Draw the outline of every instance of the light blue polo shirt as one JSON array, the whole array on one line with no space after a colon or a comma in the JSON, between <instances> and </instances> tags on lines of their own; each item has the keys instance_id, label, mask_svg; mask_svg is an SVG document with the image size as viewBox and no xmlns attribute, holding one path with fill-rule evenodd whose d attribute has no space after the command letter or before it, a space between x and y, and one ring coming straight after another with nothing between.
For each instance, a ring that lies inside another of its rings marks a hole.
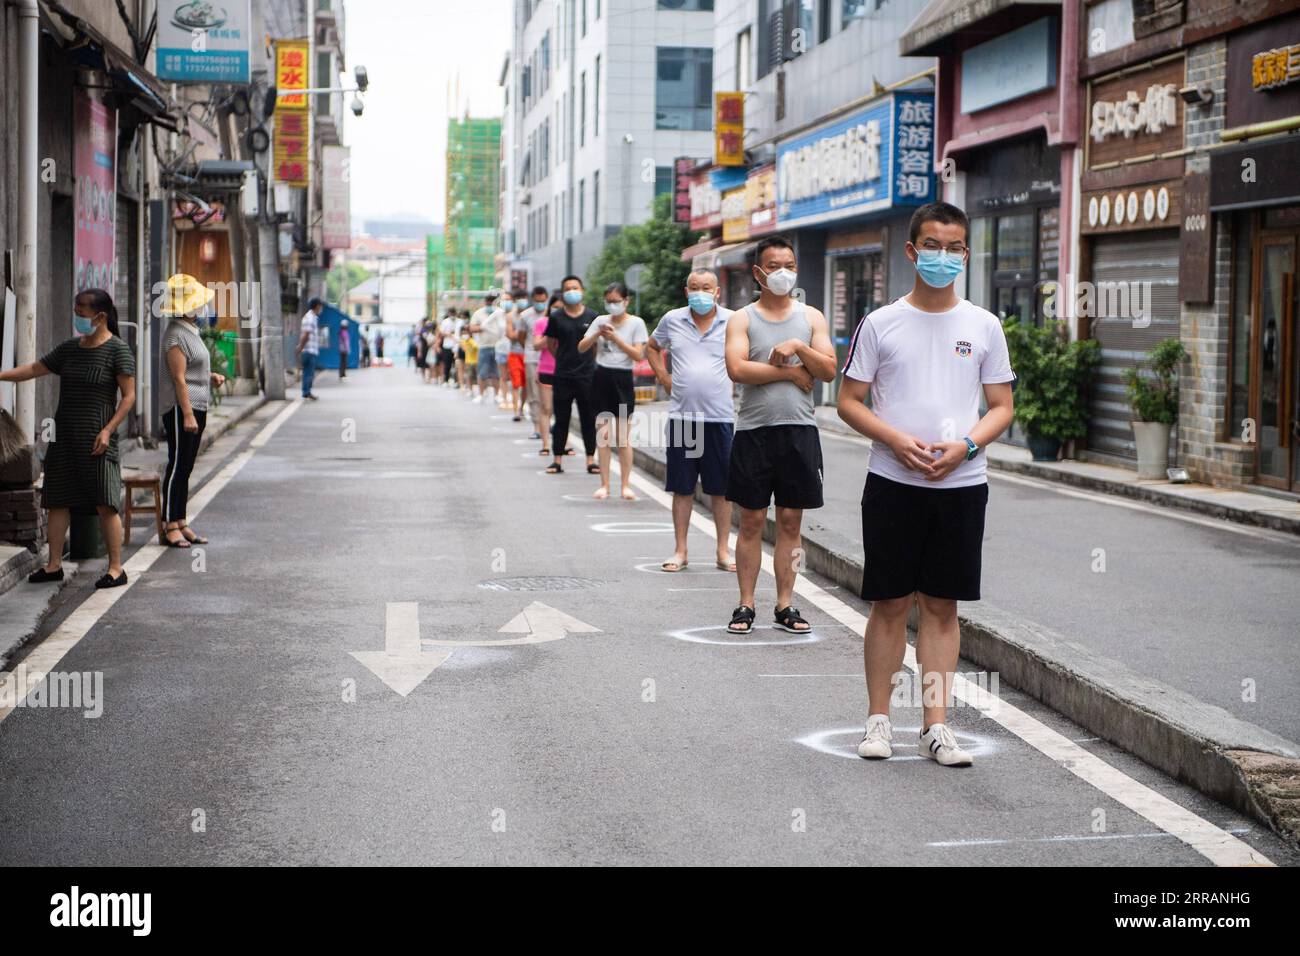
<instances>
[{"instance_id":1,"label":"light blue polo shirt","mask_svg":"<svg viewBox=\"0 0 1300 956\"><path fill-rule=\"evenodd\" d=\"M725 338L727 322L732 312L719 306L712 323L702 336L698 330L688 307L671 310L661 318L652 336L655 343L672 354L672 389L669 417L710 422L734 423L733 384L727 373L725 361Z\"/></svg>"}]
</instances>

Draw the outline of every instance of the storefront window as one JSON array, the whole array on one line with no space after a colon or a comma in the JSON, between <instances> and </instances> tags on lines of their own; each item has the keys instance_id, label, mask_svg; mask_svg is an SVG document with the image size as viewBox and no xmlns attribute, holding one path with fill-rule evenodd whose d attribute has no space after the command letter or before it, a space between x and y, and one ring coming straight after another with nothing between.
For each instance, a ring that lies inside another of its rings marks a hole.
<instances>
[{"instance_id":1,"label":"storefront window","mask_svg":"<svg viewBox=\"0 0 1300 956\"><path fill-rule=\"evenodd\" d=\"M1028 272L1033 268L1034 239L1035 235L1034 214L1028 214L1000 217L997 221L997 242L996 267L999 271L1012 270Z\"/></svg>"},{"instance_id":2,"label":"storefront window","mask_svg":"<svg viewBox=\"0 0 1300 956\"><path fill-rule=\"evenodd\" d=\"M1229 398L1229 419L1226 430L1230 437L1240 437L1244 421L1249 415L1251 336L1252 319L1250 305L1252 269L1252 243L1249 213L1238 213L1234 223L1234 257L1233 298L1231 322L1231 394Z\"/></svg>"}]
</instances>

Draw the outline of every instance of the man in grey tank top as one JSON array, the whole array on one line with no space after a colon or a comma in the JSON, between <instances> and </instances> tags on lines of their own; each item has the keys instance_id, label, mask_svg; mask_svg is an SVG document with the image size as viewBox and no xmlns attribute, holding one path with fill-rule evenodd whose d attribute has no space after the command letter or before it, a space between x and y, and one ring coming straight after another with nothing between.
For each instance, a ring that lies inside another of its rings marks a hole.
<instances>
[{"instance_id":1,"label":"man in grey tank top","mask_svg":"<svg viewBox=\"0 0 1300 956\"><path fill-rule=\"evenodd\" d=\"M750 634L755 617L755 591L762 558L762 533L770 503L775 499L777 532L773 561L777 580L776 627L794 633L805 633L812 627L791 604L798 563L803 509L822 507L822 457L812 395L814 381L832 382L836 374L836 357L824 314L792 297L797 280L797 262L792 244L782 236L769 236L756 246L754 274L761 290L759 301L733 314L727 325L725 350L728 375L742 388L730 459L726 498L742 508L736 555L740 601L727 628L732 634Z\"/></svg>"}]
</instances>

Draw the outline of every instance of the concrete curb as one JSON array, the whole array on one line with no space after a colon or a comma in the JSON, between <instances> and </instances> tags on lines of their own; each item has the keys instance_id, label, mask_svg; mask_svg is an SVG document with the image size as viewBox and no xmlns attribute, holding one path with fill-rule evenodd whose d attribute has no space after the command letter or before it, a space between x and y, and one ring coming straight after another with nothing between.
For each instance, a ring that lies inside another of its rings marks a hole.
<instances>
[{"instance_id":1,"label":"concrete curb","mask_svg":"<svg viewBox=\"0 0 1300 956\"><path fill-rule=\"evenodd\" d=\"M1300 847L1300 745L1155 680L1142 677L1121 664L1045 630L1027 627L1009 616L977 604L967 607L961 617L962 655L1091 732L1118 745L1158 769L1270 827L1293 846ZM860 587L864 561L862 545L811 519L805 518L803 544L807 568L856 593ZM662 449L635 448L634 461L638 468L662 480L666 470ZM775 539L775 521L769 516L763 536L771 544ZM695 500L707 506L707 498L697 486Z\"/></svg>"}]
</instances>

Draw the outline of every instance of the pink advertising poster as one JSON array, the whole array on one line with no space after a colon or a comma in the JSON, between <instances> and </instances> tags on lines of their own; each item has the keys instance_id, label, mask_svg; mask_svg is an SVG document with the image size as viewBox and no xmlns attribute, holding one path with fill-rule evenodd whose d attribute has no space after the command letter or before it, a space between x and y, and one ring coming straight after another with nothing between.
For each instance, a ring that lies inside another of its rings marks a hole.
<instances>
[{"instance_id":1,"label":"pink advertising poster","mask_svg":"<svg viewBox=\"0 0 1300 956\"><path fill-rule=\"evenodd\" d=\"M74 102L75 117L74 164L75 198L74 255L75 259L74 294L91 287L113 291L115 229L115 209L116 111L93 100L83 91L77 91Z\"/></svg>"}]
</instances>

